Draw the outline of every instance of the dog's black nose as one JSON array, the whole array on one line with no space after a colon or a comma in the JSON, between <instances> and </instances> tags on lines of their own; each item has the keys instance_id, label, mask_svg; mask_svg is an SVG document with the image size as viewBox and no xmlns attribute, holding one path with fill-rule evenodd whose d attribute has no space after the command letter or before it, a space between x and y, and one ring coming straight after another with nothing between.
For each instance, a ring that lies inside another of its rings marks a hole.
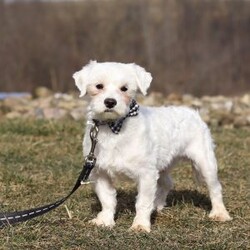
<instances>
[{"instance_id":1,"label":"dog's black nose","mask_svg":"<svg viewBox=\"0 0 250 250\"><path fill-rule=\"evenodd\" d=\"M104 101L105 106L110 109L114 107L117 103L117 101L115 99L111 98L106 98Z\"/></svg>"}]
</instances>

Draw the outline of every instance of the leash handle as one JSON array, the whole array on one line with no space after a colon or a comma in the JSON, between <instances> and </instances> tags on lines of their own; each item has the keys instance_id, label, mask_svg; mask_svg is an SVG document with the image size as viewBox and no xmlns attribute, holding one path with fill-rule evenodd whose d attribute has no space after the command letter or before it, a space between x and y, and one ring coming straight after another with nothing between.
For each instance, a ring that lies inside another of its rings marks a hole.
<instances>
[{"instance_id":1,"label":"leash handle","mask_svg":"<svg viewBox=\"0 0 250 250\"><path fill-rule=\"evenodd\" d=\"M97 143L98 127L95 123L91 128L90 132L91 144L91 149L89 155L86 156L84 165L82 170L75 184L75 185L69 194L63 198L53 203L43 206L26 210L13 212L6 212L0 213L0 228L4 227L5 226L14 224L19 222L23 222L42 215L56 208L66 201L81 185L81 184L86 183L87 180L90 174L96 163L96 158L94 154L94 151Z\"/></svg>"}]
</instances>

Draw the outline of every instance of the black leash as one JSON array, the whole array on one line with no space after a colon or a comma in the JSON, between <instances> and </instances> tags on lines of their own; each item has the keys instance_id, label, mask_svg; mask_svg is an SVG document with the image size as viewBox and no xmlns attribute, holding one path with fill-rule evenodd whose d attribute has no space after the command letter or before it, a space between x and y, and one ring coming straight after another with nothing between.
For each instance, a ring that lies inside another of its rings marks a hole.
<instances>
[{"instance_id":1,"label":"black leash","mask_svg":"<svg viewBox=\"0 0 250 250\"><path fill-rule=\"evenodd\" d=\"M42 215L56 208L66 201L81 185L87 182L89 176L91 171L94 167L96 162L96 158L94 154L95 147L97 142L98 129L98 125L94 124L91 129L90 132L90 136L92 144L91 145L90 153L86 156L82 171L79 176L75 184L75 185L69 194L63 198L53 203L43 206L40 207L27 210L12 212L6 212L0 213L0 227L4 227L5 226L14 224L19 222L23 222Z\"/></svg>"}]
</instances>

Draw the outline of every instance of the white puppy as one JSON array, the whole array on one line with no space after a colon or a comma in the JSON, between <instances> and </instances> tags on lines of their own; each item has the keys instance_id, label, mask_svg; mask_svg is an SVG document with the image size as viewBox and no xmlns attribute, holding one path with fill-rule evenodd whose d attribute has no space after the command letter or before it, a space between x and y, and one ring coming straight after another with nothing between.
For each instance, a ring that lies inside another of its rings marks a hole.
<instances>
[{"instance_id":1,"label":"white puppy","mask_svg":"<svg viewBox=\"0 0 250 250\"><path fill-rule=\"evenodd\" d=\"M223 203L221 186L217 176L217 165L210 132L207 126L201 119L197 111L184 107L163 107L157 108L141 106L138 111L138 106L134 100L138 91L145 95L152 79L151 74L147 72L141 67L135 64L128 64L108 62L103 63L91 62L73 75L81 97L88 93L90 97L88 120L88 124L94 121L100 125L99 129L98 142L95 153L97 158L97 164L92 173L92 177L95 181L95 190L102 206L102 210L92 222L97 225L111 227L115 225L114 217L116 208L116 191L112 182L120 176L124 175L135 181L138 186L138 194L136 204L136 214L131 229L150 231L150 219L153 209L161 210L165 205L167 195L172 186L169 174L174 161L181 157L186 157L192 160L197 175L202 177L207 185L212 203L212 210L209 215L213 220L226 221L231 219ZM85 157L90 149L89 129L91 125L87 125L83 146Z\"/></svg>"}]
</instances>

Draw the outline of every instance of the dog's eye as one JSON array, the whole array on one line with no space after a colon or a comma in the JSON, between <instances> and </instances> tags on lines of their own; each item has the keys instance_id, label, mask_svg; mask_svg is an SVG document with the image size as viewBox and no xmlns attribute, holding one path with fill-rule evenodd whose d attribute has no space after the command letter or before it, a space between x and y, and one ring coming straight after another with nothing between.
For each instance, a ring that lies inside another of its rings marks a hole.
<instances>
[{"instance_id":1,"label":"dog's eye","mask_svg":"<svg viewBox=\"0 0 250 250\"><path fill-rule=\"evenodd\" d=\"M126 86L122 86L120 89L122 92L126 92L128 89Z\"/></svg>"},{"instance_id":2,"label":"dog's eye","mask_svg":"<svg viewBox=\"0 0 250 250\"><path fill-rule=\"evenodd\" d=\"M96 87L98 89L103 89L104 87L104 85L102 84L97 84Z\"/></svg>"}]
</instances>

